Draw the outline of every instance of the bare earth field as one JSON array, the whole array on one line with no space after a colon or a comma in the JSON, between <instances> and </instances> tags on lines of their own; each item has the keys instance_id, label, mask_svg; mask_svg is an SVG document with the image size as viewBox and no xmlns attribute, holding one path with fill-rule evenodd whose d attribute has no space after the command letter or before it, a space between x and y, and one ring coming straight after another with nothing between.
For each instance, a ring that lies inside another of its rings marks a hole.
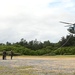
<instances>
[{"instance_id":1,"label":"bare earth field","mask_svg":"<svg viewBox=\"0 0 75 75\"><path fill-rule=\"evenodd\" d=\"M69 57L61 56L20 56L16 57L13 57L12 61L11 59L10 61L10 57L6 57L8 58L6 60L2 60L2 57L0 57L0 75L75 75L75 58L72 56L73 57L69 56L71 57L67 56Z\"/></svg>"}]
</instances>

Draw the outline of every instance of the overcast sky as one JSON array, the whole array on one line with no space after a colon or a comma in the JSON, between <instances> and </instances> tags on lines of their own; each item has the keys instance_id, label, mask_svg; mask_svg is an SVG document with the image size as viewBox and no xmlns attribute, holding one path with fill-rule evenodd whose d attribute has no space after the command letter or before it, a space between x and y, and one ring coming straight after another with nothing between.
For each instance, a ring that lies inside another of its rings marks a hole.
<instances>
[{"instance_id":1,"label":"overcast sky","mask_svg":"<svg viewBox=\"0 0 75 75\"><path fill-rule=\"evenodd\" d=\"M11 42L11 43L20 41L21 38L23 38L27 40L28 41L30 41L36 39L39 41L45 41L50 40L52 42L58 42L61 38L61 37L65 36L64 37L70 33L66 30L68 29L64 27L66 25L58 22L61 21L62 21L74 23L75 21L75 0L0 0L0 43Z\"/></svg>"}]
</instances>

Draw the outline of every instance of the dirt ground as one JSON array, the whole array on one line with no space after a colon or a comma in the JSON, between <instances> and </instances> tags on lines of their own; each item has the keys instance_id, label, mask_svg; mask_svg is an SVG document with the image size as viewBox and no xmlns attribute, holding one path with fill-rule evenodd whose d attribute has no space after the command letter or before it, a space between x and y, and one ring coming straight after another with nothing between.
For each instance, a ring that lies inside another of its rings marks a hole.
<instances>
[{"instance_id":1,"label":"dirt ground","mask_svg":"<svg viewBox=\"0 0 75 75\"><path fill-rule=\"evenodd\" d=\"M53 75L57 74L62 75L60 74L67 75L75 75L75 58L73 57L68 58L70 57L58 57L44 56L16 56L18 57L13 57L12 61L9 56L8 58L7 56L7 59L6 60L2 60L2 57L0 57L0 68L1 66L0 70L1 68L0 73L3 72L3 71L5 72L4 73L8 72L7 73L9 75L8 73L9 71L10 73L10 69L9 69L6 71L3 70L5 70L6 69L2 69L4 68L2 67L11 68L11 71L15 71L13 73L16 71L18 72L18 70L21 71L26 71L30 72L31 71L35 71L33 72L37 74L31 74L34 75ZM5 75L7 74L3 74L4 75ZM18 75L17 73L16 75ZM29 75L28 73L27 75Z\"/></svg>"}]
</instances>

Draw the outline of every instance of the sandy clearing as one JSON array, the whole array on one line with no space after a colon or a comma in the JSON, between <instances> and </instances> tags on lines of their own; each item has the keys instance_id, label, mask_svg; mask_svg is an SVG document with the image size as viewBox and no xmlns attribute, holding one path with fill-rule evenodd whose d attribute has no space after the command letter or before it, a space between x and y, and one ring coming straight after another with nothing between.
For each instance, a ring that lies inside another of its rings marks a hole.
<instances>
[{"instance_id":1,"label":"sandy clearing","mask_svg":"<svg viewBox=\"0 0 75 75\"><path fill-rule=\"evenodd\" d=\"M54 56L16 56L18 57L13 57L13 59L29 59L40 60L38 59L43 60L75 60L75 57L64 57L58 56L60 57ZM9 56L8 58L10 58Z\"/></svg>"},{"instance_id":2,"label":"sandy clearing","mask_svg":"<svg viewBox=\"0 0 75 75\"><path fill-rule=\"evenodd\" d=\"M74 57L70 56L72 57L68 56L70 57L66 56L14 56L13 59L28 59L41 60L75 60L75 57ZM7 58L8 61L10 58L10 56L5 57ZM2 59L2 56L0 56L0 59Z\"/></svg>"}]
</instances>

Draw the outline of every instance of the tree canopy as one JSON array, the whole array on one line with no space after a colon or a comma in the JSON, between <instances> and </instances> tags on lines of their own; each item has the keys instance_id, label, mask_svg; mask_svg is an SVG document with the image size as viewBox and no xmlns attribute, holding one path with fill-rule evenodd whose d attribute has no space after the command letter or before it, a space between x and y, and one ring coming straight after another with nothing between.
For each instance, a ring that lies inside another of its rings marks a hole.
<instances>
[{"instance_id":1,"label":"tree canopy","mask_svg":"<svg viewBox=\"0 0 75 75\"><path fill-rule=\"evenodd\" d=\"M54 43L50 42L50 40L49 40L42 42L37 40L37 39L29 41L25 41L27 40L23 38L18 42L14 43L11 43L7 41L6 44L2 43L0 43L0 51L1 53L4 49L5 50L9 52L11 50L15 51L14 52L14 53L22 55L56 55L71 54L75 54L75 37L72 35L73 36L69 35L65 36L67 37L63 37L58 41L60 42Z\"/></svg>"}]
</instances>

